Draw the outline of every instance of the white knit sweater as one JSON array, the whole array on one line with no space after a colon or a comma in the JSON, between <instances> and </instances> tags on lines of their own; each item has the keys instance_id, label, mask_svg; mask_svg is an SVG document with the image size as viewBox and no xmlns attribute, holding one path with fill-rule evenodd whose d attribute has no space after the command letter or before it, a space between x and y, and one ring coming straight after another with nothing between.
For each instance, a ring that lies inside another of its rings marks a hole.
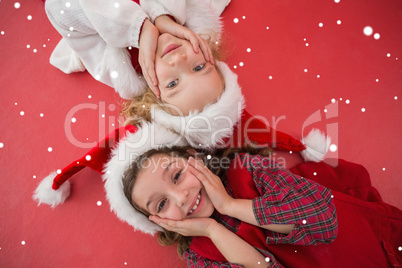
<instances>
[{"instance_id":1,"label":"white knit sweater","mask_svg":"<svg viewBox=\"0 0 402 268\"><path fill-rule=\"evenodd\" d=\"M205 29L211 29L216 32L220 32L219 16L231 0L141 0L140 6L131 0L47 0L45 6L47 15L51 23L62 36L62 38L51 55L50 63L65 73L69 73L87 70L97 80L115 89L122 98L129 99L143 92L146 86L146 80L137 74L133 68L127 47L139 47L138 41L141 27L146 17L153 22L159 15L168 14L174 17L178 23L186 26L199 34Z\"/></svg>"}]
</instances>

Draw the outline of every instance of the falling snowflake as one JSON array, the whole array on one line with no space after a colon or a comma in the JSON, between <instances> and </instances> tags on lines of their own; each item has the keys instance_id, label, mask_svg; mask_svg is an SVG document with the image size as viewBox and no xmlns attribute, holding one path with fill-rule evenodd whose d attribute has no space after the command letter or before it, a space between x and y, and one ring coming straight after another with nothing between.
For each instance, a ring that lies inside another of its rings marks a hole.
<instances>
[{"instance_id":1,"label":"falling snowflake","mask_svg":"<svg viewBox=\"0 0 402 268\"><path fill-rule=\"evenodd\" d=\"M19 2L16 2L14 5L15 8L18 9L19 9L21 5L20 4Z\"/></svg>"},{"instance_id":2,"label":"falling snowflake","mask_svg":"<svg viewBox=\"0 0 402 268\"><path fill-rule=\"evenodd\" d=\"M244 64L245 63L241 62L240 61L239 66L243 67L241 66L244 66Z\"/></svg>"},{"instance_id":3,"label":"falling snowflake","mask_svg":"<svg viewBox=\"0 0 402 268\"><path fill-rule=\"evenodd\" d=\"M30 15L28 15L27 18L28 20L32 20L32 16Z\"/></svg>"},{"instance_id":4,"label":"falling snowflake","mask_svg":"<svg viewBox=\"0 0 402 268\"><path fill-rule=\"evenodd\" d=\"M24 245L27 243L25 241L21 241L21 244Z\"/></svg>"},{"instance_id":5,"label":"falling snowflake","mask_svg":"<svg viewBox=\"0 0 402 268\"><path fill-rule=\"evenodd\" d=\"M91 159L91 155L88 155L84 158L88 161L92 160Z\"/></svg>"},{"instance_id":6,"label":"falling snowflake","mask_svg":"<svg viewBox=\"0 0 402 268\"><path fill-rule=\"evenodd\" d=\"M323 23L320 22L319 25L319 27L323 27Z\"/></svg>"},{"instance_id":7,"label":"falling snowflake","mask_svg":"<svg viewBox=\"0 0 402 268\"><path fill-rule=\"evenodd\" d=\"M25 114L24 111L21 111L20 114L22 116Z\"/></svg>"},{"instance_id":8,"label":"falling snowflake","mask_svg":"<svg viewBox=\"0 0 402 268\"><path fill-rule=\"evenodd\" d=\"M348 99L344 102L347 104L351 103L350 102L350 100Z\"/></svg>"},{"instance_id":9,"label":"falling snowflake","mask_svg":"<svg viewBox=\"0 0 402 268\"><path fill-rule=\"evenodd\" d=\"M317 174L317 172L314 172L313 175L316 176Z\"/></svg>"},{"instance_id":10,"label":"falling snowflake","mask_svg":"<svg viewBox=\"0 0 402 268\"><path fill-rule=\"evenodd\" d=\"M383 171L387 170L385 169L387 168L382 168Z\"/></svg>"},{"instance_id":11,"label":"falling snowflake","mask_svg":"<svg viewBox=\"0 0 402 268\"><path fill-rule=\"evenodd\" d=\"M269 76L269 79L272 80L274 78L271 76Z\"/></svg>"},{"instance_id":12,"label":"falling snowflake","mask_svg":"<svg viewBox=\"0 0 402 268\"><path fill-rule=\"evenodd\" d=\"M308 69L304 69L304 72L308 72Z\"/></svg>"},{"instance_id":13,"label":"falling snowflake","mask_svg":"<svg viewBox=\"0 0 402 268\"><path fill-rule=\"evenodd\" d=\"M235 22L233 23L238 23L239 21L238 17L237 19L236 17L233 21Z\"/></svg>"},{"instance_id":14,"label":"falling snowflake","mask_svg":"<svg viewBox=\"0 0 402 268\"><path fill-rule=\"evenodd\" d=\"M71 120L72 123L75 123L76 122L76 118L73 117Z\"/></svg>"},{"instance_id":15,"label":"falling snowflake","mask_svg":"<svg viewBox=\"0 0 402 268\"><path fill-rule=\"evenodd\" d=\"M361 111L364 112L366 111L365 108L361 108Z\"/></svg>"},{"instance_id":16,"label":"falling snowflake","mask_svg":"<svg viewBox=\"0 0 402 268\"><path fill-rule=\"evenodd\" d=\"M101 201L97 201L97 205L100 206L102 205L102 202Z\"/></svg>"},{"instance_id":17,"label":"falling snowflake","mask_svg":"<svg viewBox=\"0 0 402 268\"><path fill-rule=\"evenodd\" d=\"M329 148L331 152L333 152L337 151L337 145L333 144L329 146L331 147Z\"/></svg>"},{"instance_id":18,"label":"falling snowflake","mask_svg":"<svg viewBox=\"0 0 402 268\"><path fill-rule=\"evenodd\" d=\"M378 40L380 38L380 34L379 33L375 33L374 35L374 39Z\"/></svg>"},{"instance_id":19,"label":"falling snowflake","mask_svg":"<svg viewBox=\"0 0 402 268\"><path fill-rule=\"evenodd\" d=\"M246 51L248 52L251 52L251 49L249 48L248 47Z\"/></svg>"},{"instance_id":20,"label":"falling snowflake","mask_svg":"<svg viewBox=\"0 0 402 268\"><path fill-rule=\"evenodd\" d=\"M56 173L59 174L61 174L62 170L61 172L61 169L57 169Z\"/></svg>"},{"instance_id":21,"label":"falling snowflake","mask_svg":"<svg viewBox=\"0 0 402 268\"><path fill-rule=\"evenodd\" d=\"M118 72L116 71L112 71L110 74L113 79L114 77L114 79L118 77Z\"/></svg>"},{"instance_id":22,"label":"falling snowflake","mask_svg":"<svg viewBox=\"0 0 402 268\"><path fill-rule=\"evenodd\" d=\"M52 147L48 147L48 152L52 152L53 148L52 150Z\"/></svg>"},{"instance_id":23,"label":"falling snowflake","mask_svg":"<svg viewBox=\"0 0 402 268\"><path fill-rule=\"evenodd\" d=\"M365 26L367 27L364 27L363 32L366 36L368 36L372 35L373 31L373 28L369 26Z\"/></svg>"},{"instance_id":24,"label":"falling snowflake","mask_svg":"<svg viewBox=\"0 0 402 268\"><path fill-rule=\"evenodd\" d=\"M4 146L4 144L2 143L0 143L0 148L3 148Z\"/></svg>"},{"instance_id":25,"label":"falling snowflake","mask_svg":"<svg viewBox=\"0 0 402 268\"><path fill-rule=\"evenodd\" d=\"M341 24L341 20L337 20L337 24L340 25Z\"/></svg>"},{"instance_id":26,"label":"falling snowflake","mask_svg":"<svg viewBox=\"0 0 402 268\"><path fill-rule=\"evenodd\" d=\"M337 102L336 101L335 98L331 99L332 104L333 103Z\"/></svg>"}]
</instances>

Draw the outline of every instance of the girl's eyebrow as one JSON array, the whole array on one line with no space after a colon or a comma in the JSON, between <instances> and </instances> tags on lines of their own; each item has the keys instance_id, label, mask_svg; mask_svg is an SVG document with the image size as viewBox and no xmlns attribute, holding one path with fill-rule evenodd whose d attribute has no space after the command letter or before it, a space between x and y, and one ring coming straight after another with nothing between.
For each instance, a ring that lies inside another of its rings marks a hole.
<instances>
[{"instance_id":1,"label":"girl's eyebrow","mask_svg":"<svg viewBox=\"0 0 402 268\"><path fill-rule=\"evenodd\" d=\"M170 167L175 161L176 163L176 160L172 160L166 167L165 169L164 167L162 178L166 176L165 175ZM151 196L147 202L146 205L147 210L150 211L149 206L152 202L154 198L155 194Z\"/></svg>"}]
</instances>

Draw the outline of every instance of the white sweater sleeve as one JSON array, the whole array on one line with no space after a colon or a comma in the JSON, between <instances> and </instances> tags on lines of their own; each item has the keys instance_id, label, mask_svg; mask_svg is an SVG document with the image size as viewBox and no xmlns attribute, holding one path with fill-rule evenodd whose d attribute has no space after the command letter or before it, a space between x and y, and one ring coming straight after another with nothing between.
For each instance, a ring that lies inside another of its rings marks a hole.
<instances>
[{"instance_id":1,"label":"white sweater sleeve","mask_svg":"<svg viewBox=\"0 0 402 268\"><path fill-rule=\"evenodd\" d=\"M140 4L143 9L149 16L153 23L157 17L161 15L165 15L168 14L174 17L179 24L184 25L186 20L186 10L187 0L140 0Z\"/></svg>"},{"instance_id":2,"label":"white sweater sleeve","mask_svg":"<svg viewBox=\"0 0 402 268\"><path fill-rule=\"evenodd\" d=\"M126 47L133 46L138 48L139 44L138 43L140 31L144 20L149 17L138 4L130 0L121 0L117 1L103 0L79 0L82 8L85 14L98 34L109 44L115 47Z\"/></svg>"},{"instance_id":3,"label":"white sweater sleeve","mask_svg":"<svg viewBox=\"0 0 402 268\"><path fill-rule=\"evenodd\" d=\"M122 98L128 99L142 92L146 86L145 79L137 74L132 66L130 56L126 47L131 46L138 47L138 37L143 21L148 15L135 3L130 0L109 1L105 0L70 0L66 2L62 0L47 0L45 4L46 13L50 21L63 38L52 54L50 61L54 66L66 73L82 71L82 68L71 69L78 60L73 60L74 56L78 58L93 77L103 83L114 88ZM120 3L116 8L114 3ZM69 56L60 57L64 54ZM85 2L83 7L81 2ZM68 46L71 50L67 51Z\"/></svg>"}]
</instances>

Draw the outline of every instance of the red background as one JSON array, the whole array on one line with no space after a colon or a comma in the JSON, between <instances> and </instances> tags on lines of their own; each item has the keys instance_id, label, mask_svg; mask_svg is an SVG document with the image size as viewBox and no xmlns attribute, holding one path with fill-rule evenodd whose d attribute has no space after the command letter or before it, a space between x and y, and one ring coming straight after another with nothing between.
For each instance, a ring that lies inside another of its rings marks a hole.
<instances>
[{"instance_id":1,"label":"red background","mask_svg":"<svg viewBox=\"0 0 402 268\"><path fill-rule=\"evenodd\" d=\"M92 144L102 138L118 125L118 113L121 100L112 89L94 80L88 73L65 75L47 62L60 37L47 20L42 1L21 0L19 9L14 8L15 1L1 0L0 5L0 117L2 126L0 132L0 204L0 267L185 267L185 263L178 258L174 247L160 247L152 236L133 232L133 228L119 221L109 210L100 176L87 168L73 177L71 197L62 205L52 209L44 205L38 207L32 199L32 194L41 179L52 171L63 167L83 155ZM255 0L245 1L233 0L222 15L230 53L227 63L237 73L247 101L247 108L252 114L265 116L270 123L277 121L276 128L300 139L305 120L317 111L325 118L325 109L333 98L336 102L327 112L337 115L328 121L322 120L306 128L317 127L325 131L330 124L338 128L333 139L339 150L328 154L365 165L371 175L373 184L387 202L402 209L400 174L402 170L401 125L402 73L402 2L398 0L340 0L339 4L331 0ZM362 30L369 25L381 37L366 36ZM72 110L82 108L72 115ZM71 116L77 120L71 124Z\"/></svg>"}]
</instances>

